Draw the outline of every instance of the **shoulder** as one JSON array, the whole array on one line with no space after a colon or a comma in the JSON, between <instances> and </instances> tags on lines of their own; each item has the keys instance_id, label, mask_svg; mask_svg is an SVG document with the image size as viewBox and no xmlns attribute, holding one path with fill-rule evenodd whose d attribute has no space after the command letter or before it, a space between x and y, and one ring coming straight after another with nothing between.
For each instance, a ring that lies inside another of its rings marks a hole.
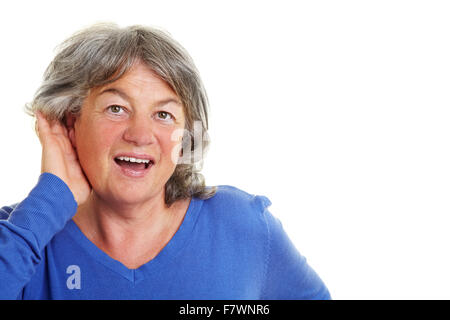
<instances>
[{"instance_id":1,"label":"shoulder","mask_svg":"<svg viewBox=\"0 0 450 320\"><path fill-rule=\"evenodd\" d=\"M267 237L268 228L267 224L270 219L266 216L270 214L267 209L272 203L266 196L253 194L242 190L236 187L227 185L219 185L214 196L203 201L202 210L202 218L209 222L209 224L213 224L216 230L221 229L233 230L235 232L250 233L255 232L261 236Z\"/></svg>"},{"instance_id":2,"label":"shoulder","mask_svg":"<svg viewBox=\"0 0 450 320\"><path fill-rule=\"evenodd\" d=\"M271 205L271 202L266 196L253 194L242 190L236 187L228 185L219 185L216 192L214 196L207 200L206 201L207 205L217 207L226 208L228 211L233 210L241 211L242 210L254 210L259 211L263 210Z\"/></svg>"}]
</instances>

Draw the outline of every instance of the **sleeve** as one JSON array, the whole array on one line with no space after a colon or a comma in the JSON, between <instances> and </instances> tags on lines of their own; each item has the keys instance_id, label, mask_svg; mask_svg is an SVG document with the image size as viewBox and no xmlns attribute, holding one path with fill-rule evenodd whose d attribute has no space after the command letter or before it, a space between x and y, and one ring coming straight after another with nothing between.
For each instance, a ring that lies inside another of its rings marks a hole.
<instances>
[{"instance_id":1,"label":"sleeve","mask_svg":"<svg viewBox=\"0 0 450 320\"><path fill-rule=\"evenodd\" d=\"M308 265L306 259L298 251L288 237L282 226L281 222L276 218L265 208L264 211L264 217L266 221L268 233L268 250L267 255L265 285L263 291L262 299L271 300L327 300L331 299L330 293L325 285L316 272Z\"/></svg>"},{"instance_id":2,"label":"sleeve","mask_svg":"<svg viewBox=\"0 0 450 320\"><path fill-rule=\"evenodd\" d=\"M72 193L66 184L54 174L44 173L40 176L37 184L25 199L14 208L5 207L0 210L0 299L18 299L23 288L32 277L38 264L42 259L43 250L53 236L63 228L68 220L74 215L77 209L77 204Z\"/></svg>"}]
</instances>

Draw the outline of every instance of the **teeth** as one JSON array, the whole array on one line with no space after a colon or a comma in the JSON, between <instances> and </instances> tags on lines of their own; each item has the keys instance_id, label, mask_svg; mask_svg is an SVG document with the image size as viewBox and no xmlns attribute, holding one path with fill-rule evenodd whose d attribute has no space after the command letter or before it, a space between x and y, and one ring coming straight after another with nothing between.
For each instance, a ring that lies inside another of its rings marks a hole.
<instances>
[{"instance_id":1,"label":"teeth","mask_svg":"<svg viewBox=\"0 0 450 320\"><path fill-rule=\"evenodd\" d=\"M132 158L134 157L127 157L121 156L116 158L123 161L135 162L138 163L143 163L147 164L151 161L150 160L144 159Z\"/></svg>"}]
</instances>

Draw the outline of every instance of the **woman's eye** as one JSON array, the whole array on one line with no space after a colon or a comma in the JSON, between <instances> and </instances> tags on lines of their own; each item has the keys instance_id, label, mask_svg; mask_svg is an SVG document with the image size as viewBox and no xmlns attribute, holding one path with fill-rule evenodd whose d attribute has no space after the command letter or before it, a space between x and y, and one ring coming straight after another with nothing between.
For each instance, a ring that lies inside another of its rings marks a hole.
<instances>
[{"instance_id":1,"label":"woman's eye","mask_svg":"<svg viewBox=\"0 0 450 320\"><path fill-rule=\"evenodd\" d=\"M122 110L123 112L123 108L121 106L117 105L112 105L107 108L111 111L111 112L115 114L119 114Z\"/></svg>"},{"instance_id":2,"label":"woman's eye","mask_svg":"<svg viewBox=\"0 0 450 320\"><path fill-rule=\"evenodd\" d=\"M170 113L163 111L159 111L157 114L160 119L165 120L172 119L172 115Z\"/></svg>"}]
</instances>

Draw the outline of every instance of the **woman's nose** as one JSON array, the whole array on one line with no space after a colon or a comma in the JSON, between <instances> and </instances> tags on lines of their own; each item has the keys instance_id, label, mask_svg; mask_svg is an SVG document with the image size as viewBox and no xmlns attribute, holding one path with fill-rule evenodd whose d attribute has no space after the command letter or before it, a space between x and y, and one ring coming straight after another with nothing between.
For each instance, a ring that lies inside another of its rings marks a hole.
<instances>
[{"instance_id":1,"label":"woman's nose","mask_svg":"<svg viewBox=\"0 0 450 320\"><path fill-rule=\"evenodd\" d=\"M124 140L130 143L137 145L137 146L146 145L153 143L155 139L153 130L153 126L149 117L145 117L134 116L130 120L126 129L123 136Z\"/></svg>"}]
</instances>

